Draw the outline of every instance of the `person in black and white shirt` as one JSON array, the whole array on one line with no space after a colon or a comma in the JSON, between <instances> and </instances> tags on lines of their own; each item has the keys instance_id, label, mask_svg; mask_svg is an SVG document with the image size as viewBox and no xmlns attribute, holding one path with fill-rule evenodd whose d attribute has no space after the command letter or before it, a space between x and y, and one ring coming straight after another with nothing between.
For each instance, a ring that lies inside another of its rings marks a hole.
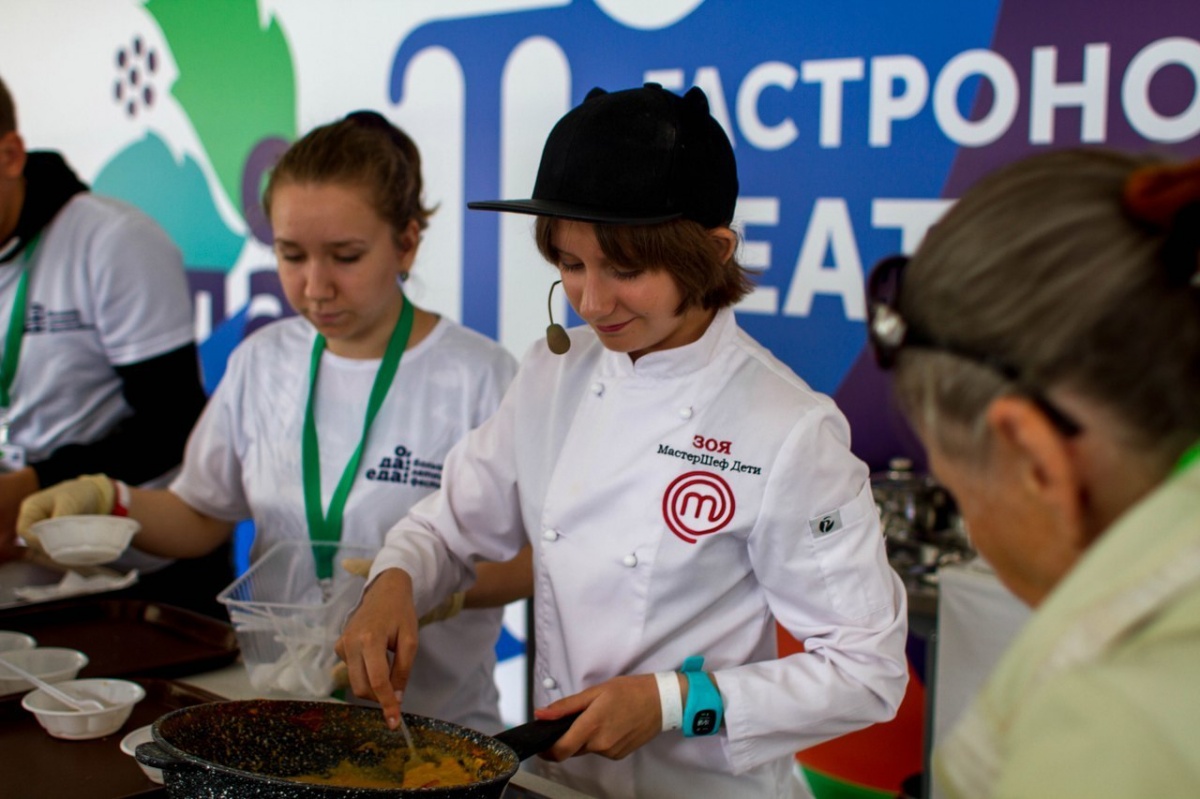
<instances>
[{"instance_id":1,"label":"person in black and white shirt","mask_svg":"<svg viewBox=\"0 0 1200 799\"><path fill-rule=\"evenodd\" d=\"M21 555L14 526L20 502L37 490L83 474L105 472L134 485L165 485L178 467L188 435L205 402L194 335L192 307L180 252L165 232L147 215L124 203L90 193L57 152L27 152L17 128L15 105L0 81L0 353L11 353L0 368L0 561ZM170 589L188 581L178 572L162 572L169 560L141 556L120 564L143 572L139 593L190 604L191 591L175 595ZM233 578L227 548L208 561L203 585L219 587ZM221 614L220 606L207 601L201 609Z\"/></svg>"}]
</instances>

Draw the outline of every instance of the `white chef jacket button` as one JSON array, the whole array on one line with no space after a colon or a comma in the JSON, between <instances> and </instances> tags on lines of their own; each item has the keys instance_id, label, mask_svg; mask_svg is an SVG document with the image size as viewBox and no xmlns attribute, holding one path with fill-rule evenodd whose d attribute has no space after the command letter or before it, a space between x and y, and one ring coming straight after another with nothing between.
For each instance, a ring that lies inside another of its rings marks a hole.
<instances>
[{"instance_id":1,"label":"white chef jacket button","mask_svg":"<svg viewBox=\"0 0 1200 799\"><path fill-rule=\"evenodd\" d=\"M557 686L557 682L551 677L547 676L542 680L542 684L544 688L548 690L554 690Z\"/></svg>"},{"instance_id":2,"label":"white chef jacket button","mask_svg":"<svg viewBox=\"0 0 1200 799\"><path fill-rule=\"evenodd\" d=\"M679 412L680 417L684 419L690 419L693 415L693 409L689 406L680 409Z\"/></svg>"},{"instance_id":3,"label":"white chef jacket button","mask_svg":"<svg viewBox=\"0 0 1200 799\"><path fill-rule=\"evenodd\" d=\"M604 392L604 384L600 382L594 382L591 386L591 391L597 396L601 396Z\"/></svg>"},{"instance_id":4,"label":"white chef jacket button","mask_svg":"<svg viewBox=\"0 0 1200 799\"><path fill-rule=\"evenodd\" d=\"M545 541L551 542L556 541L559 535L557 531L552 529L548 529L543 532L543 537Z\"/></svg>"},{"instance_id":5,"label":"white chef jacket button","mask_svg":"<svg viewBox=\"0 0 1200 799\"><path fill-rule=\"evenodd\" d=\"M628 567L635 567L638 562L636 555L632 554L628 554L623 559L623 564Z\"/></svg>"}]
</instances>

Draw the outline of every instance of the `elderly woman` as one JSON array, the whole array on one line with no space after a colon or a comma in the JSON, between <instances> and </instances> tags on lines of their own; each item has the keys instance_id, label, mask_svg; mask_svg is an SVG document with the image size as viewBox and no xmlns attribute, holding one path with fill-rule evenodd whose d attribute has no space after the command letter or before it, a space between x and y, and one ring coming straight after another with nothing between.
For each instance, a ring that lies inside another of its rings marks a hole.
<instances>
[{"instance_id":1,"label":"elderly woman","mask_svg":"<svg viewBox=\"0 0 1200 799\"><path fill-rule=\"evenodd\" d=\"M898 396L929 452L931 468L956 496L975 545L1006 585L1036 611L960 724L935 755L935 774L951 797L1200 796L1200 451L1200 162L1176 167L1107 151L1070 151L1039 155L1004 169L977 184L932 231L912 259L887 259L871 275L871 337L882 366L894 368Z\"/></svg>"}]
</instances>

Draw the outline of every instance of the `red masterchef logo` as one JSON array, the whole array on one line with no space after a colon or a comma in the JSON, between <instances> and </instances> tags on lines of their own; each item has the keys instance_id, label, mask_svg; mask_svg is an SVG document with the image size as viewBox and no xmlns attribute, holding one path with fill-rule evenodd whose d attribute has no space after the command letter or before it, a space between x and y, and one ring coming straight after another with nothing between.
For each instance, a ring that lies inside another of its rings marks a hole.
<instances>
[{"instance_id":1,"label":"red masterchef logo","mask_svg":"<svg viewBox=\"0 0 1200 799\"><path fill-rule=\"evenodd\" d=\"M727 482L718 475L701 471L692 471L679 476L668 487L663 498L663 510L664 520L673 533L688 543L695 543L698 537L720 531L730 523L735 510L735 498Z\"/></svg>"}]
</instances>

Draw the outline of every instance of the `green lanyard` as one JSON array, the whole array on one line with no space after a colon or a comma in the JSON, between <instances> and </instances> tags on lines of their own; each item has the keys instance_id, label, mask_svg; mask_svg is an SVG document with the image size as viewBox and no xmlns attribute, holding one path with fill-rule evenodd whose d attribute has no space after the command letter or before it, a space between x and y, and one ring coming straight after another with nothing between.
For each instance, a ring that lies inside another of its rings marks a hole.
<instances>
[{"instance_id":1,"label":"green lanyard","mask_svg":"<svg viewBox=\"0 0 1200 799\"><path fill-rule=\"evenodd\" d=\"M25 319L27 307L27 290L29 266L40 240L40 233L27 245L17 285L2 356L0 356L0 408L8 409L11 405L10 390L16 374L25 327Z\"/></svg>"},{"instance_id":2,"label":"green lanyard","mask_svg":"<svg viewBox=\"0 0 1200 799\"><path fill-rule=\"evenodd\" d=\"M1181 456L1172 470L1172 474L1177 474L1181 473L1200 460L1200 440L1190 446Z\"/></svg>"},{"instance_id":3,"label":"green lanyard","mask_svg":"<svg viewBox=\"0 0 1200 799\"><path fill-rule=\"evenodd\" d=\"M362 457L363 450L372 424L386 396L408 343L414 316L411 304L403 297L401 314L393 330L373 384L367 407L361 439L345 468L331 499L327 516L322 510L320 482L320 460L314 408L314 399L321 356L326 344L324 337L318 334L313 346L310 370L310 384L302 442L302 466L305 504L310 537L313 541L336 542L341 538L344 508ZM333 576L333 547L314 547L318 579L327 579Z\"/></svg>"}]
</instances>

